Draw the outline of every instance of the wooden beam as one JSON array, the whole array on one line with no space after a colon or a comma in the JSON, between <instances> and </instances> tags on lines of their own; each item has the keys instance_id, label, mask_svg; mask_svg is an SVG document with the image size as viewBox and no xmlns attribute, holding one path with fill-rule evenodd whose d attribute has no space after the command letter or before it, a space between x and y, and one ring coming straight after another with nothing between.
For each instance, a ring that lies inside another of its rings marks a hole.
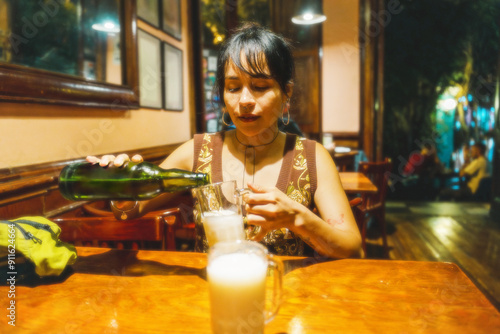
<instances>
[{"instance_id":1,"label":"wooden beam","mask_svg":"<svg viewBox=\"0 0 500 334\"><path fill-rule=\"evenodd\" d=\"M360 64L361 68L360 97L360 116L360 146L364 151L367 157L371 161L383 159L383 120L384 104L383 93L384 31L384 27L381 23L377 21L377 16L384 8L384 0L360 0Z\"/></svg>"}]
</instances>

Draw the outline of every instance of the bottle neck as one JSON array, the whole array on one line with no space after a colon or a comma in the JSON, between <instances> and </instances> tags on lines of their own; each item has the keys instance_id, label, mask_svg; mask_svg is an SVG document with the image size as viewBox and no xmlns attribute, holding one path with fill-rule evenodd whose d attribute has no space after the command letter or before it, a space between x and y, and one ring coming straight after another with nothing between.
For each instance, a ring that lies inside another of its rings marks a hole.
<instances>
[{"instance_id":1,"label":"bottle neck","mask_svg":"<svg viewBox=\"0 0 500 334\"><path fill-rule=\"evenodd\" d=\"M178 169L169 169L167 170L161 170L158 176L162 179L164 188L163 191L180 191L205 185L210 183L210 179L208 174L202 173L196 173L189 171Z\"/></svg>"},{"instance_id":2,"label":"bottle neck","mask_svg":"<svg viewBox=\"0 0 500 334\"><path fill-rule=\"evenodd\" d=\"M199 186L207 185L211 183L210 173L199 173L200 177L201 177L201 181Z\"/></svg>"}]
</instances>

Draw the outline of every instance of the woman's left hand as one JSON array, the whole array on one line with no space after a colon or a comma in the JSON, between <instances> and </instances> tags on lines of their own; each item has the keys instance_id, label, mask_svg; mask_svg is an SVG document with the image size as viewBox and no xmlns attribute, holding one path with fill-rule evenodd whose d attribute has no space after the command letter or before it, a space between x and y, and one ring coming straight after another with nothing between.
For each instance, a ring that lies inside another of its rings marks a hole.
<instances>
[{"instance_id":1,"label":"woman's left hand","mask_svg":"<svg viewBox=\"0 0 500 334\"><path fill-rule=\"evenodd\" d=\"M262 227L259 232L251 239L255 241L260 241L268 232L285 227L291 229L295 224L296 217L299 213L302 206L289 198L285 194L275 187L264 187L253 184L247 184L253 193L249 193L245 195L244 199L246 203L245 207L247 215L247 220L248 224Z\"/></svg>"}]
</instances>

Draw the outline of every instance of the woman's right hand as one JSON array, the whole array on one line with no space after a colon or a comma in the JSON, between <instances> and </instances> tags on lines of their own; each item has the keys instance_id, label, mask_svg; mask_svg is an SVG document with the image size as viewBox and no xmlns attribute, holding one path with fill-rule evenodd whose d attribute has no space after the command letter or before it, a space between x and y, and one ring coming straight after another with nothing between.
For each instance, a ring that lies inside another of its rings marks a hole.
<instances>
[{"instance_id":1,"label":"woman's right hand","mask_svg":"<svg viewBox=\"0 0 500 334\"><path fill-rule=\"evenodd\" d=\"M137 201L110 201L111 209L116 219L121 220L132 219L141 216L141 204ZM131 159L127 154L120 154L116 156L114 155L104 155L100 158L95 156L87 156L86 161L93 164L98 164L103 167L112 166L119 167L123 166L126 162L130 161L137 162L142 162L143 160L142 156L138 155L134 155Z\"/></svg>"},{"instance_id":2,"label":"woman's right hand","mask_svg":"<svg viewBox=\"0 0 500 334\"><path fill-rule=\"evenodd\" d=\"M121 167L125 163L129 161L136 162L142 162L143 160L142 156L137 154L131 158L126 154L120 154L116 156L112 155L105 155L100 158L93 156L87 156L86 161L93 164L98 164L103 167L110 166Z\"/></svg>"}]
</instances>

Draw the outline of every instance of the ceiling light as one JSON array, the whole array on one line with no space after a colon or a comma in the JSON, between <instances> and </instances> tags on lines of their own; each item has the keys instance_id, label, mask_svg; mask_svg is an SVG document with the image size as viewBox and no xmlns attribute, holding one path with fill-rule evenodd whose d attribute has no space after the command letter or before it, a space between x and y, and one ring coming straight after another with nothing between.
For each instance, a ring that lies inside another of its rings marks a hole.
<instances>
[{"instance_id":1,"label":"ceiling light","mask_svg":"<svg viewBox=\"0 0 500 334\"><path fill-rule=\"evenodd\" d=\"M108 21L107 21L103 23L97 23L92 25L92 28L95 30L101 31L109 33L116 33L120 32L120 26L115 24L115 23Z\"/></svg>"},{"instance_id":2,"label":"ceiling light","mask_svg":"<svg viewBox=\"0 0 500 334\"><path fill-rule=\"evenodd\" d=\"M296 16L295 16L291 19L293 23L301 25L309 25L323 22L326 20L326 16L320 13L318 14L319 13L306 12L306 13Z\"/></svg>"}]
</instances>

